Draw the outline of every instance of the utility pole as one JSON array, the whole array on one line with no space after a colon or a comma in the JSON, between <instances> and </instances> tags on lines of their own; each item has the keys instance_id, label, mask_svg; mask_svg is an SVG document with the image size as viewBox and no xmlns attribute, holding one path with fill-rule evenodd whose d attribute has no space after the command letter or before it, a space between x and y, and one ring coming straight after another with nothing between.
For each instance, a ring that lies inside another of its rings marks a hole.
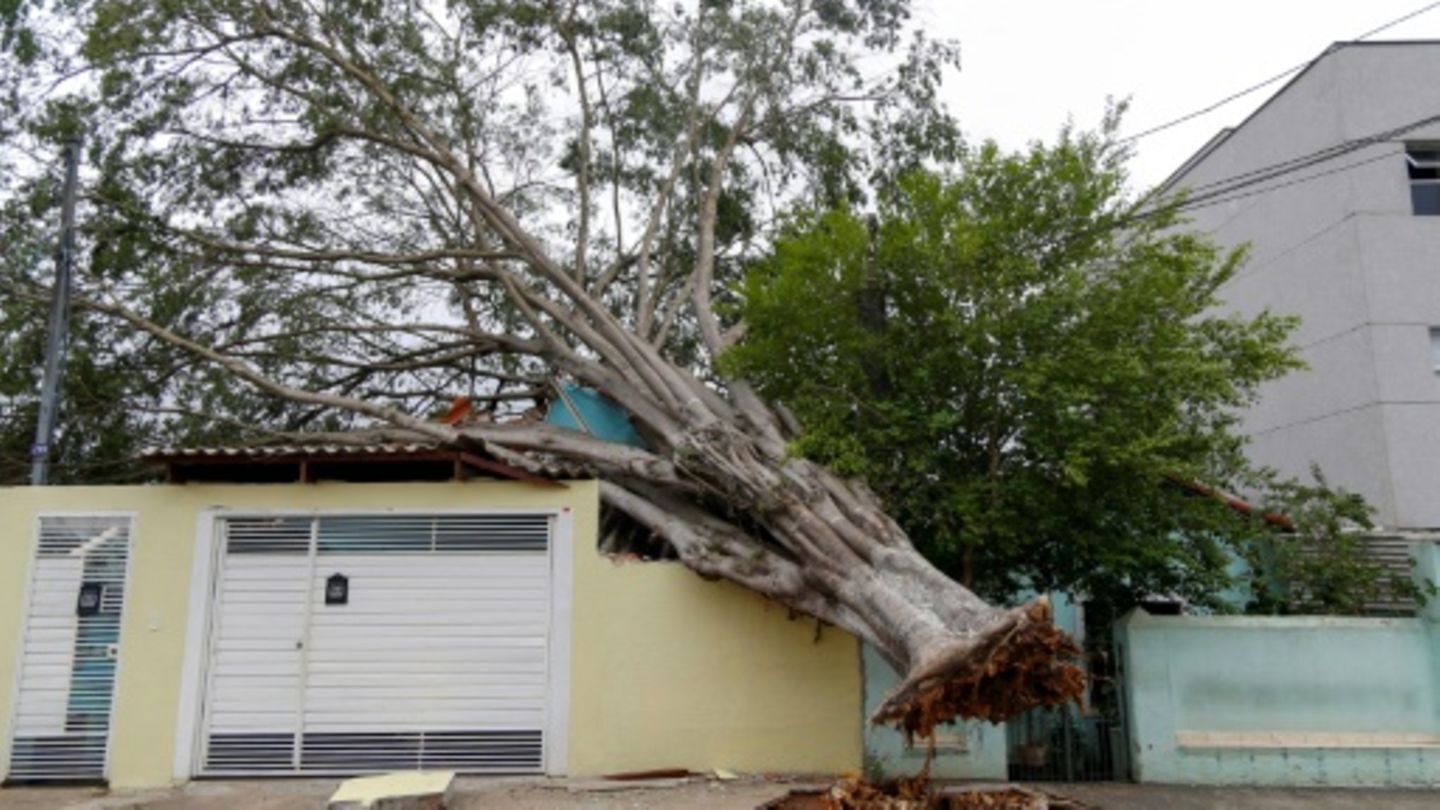
<instances>
[{"instance_id":1,"label":"utility pole","mask_svg":"<svg viewBox=\"0 0 1440 810\"><path fill-rule=\"evenodd\" d=\"M75 245L74 227L81 139L77 134L65 143L65 176L62 205L62 225L59 245L56 254L57 269L46 349L45 363L35 441L31 451L32 461L31 485L39 486L47 483L48 465L67 341Z\"/></svg>"}]
</instances>

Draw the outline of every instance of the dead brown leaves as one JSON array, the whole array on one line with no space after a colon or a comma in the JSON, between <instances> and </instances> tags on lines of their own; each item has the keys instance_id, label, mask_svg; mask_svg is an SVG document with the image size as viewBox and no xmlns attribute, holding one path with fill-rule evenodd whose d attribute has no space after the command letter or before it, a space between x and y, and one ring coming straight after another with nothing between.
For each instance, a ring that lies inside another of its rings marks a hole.
<instances>
[{"instance_id":1,"label":"dead brown leaves","mask_svg":"<svg viewBox=\"0 0 1440 810\"><path fill-rule=\"evenodd\" d=\"M960 786L936 789L923 776L897 780L877 785L852 778L841 779L825 791L796 791L787 796L764 805L765 810L979 810L1095 810L1088 806L1073 800L1018 786Z\"/></svg>"},{"instance_id":2,"label":"dead brown leaves","mask_svg":"<svg viewBox=\"0 0 1440 810\"><path fill-rule=\"evenodd\" d=\"M957 718L999 722L1018 715L1031 708L1082 700L1087 680L1082 670L1071 662L1081 653L1073 641L1052 624L1049 603L1041 599L1017 610L975 644L961 649L927 667L926 671L908 680L888 698L874 719L897 726L912 738L932 736L934 727Z\"/></svg>"},{"instance_id":3,"label":"dead brown leaves","mask_svg":"<svg viewBox=\"0 0 1440 810\"><path fill-rule=\"evenodd\" d=\"M881 785L872 784L859 779L850 778L842 779L830 787L826 794L826 810L930 810L932 798L930 785L924 773L914 779L901 779Z\"/></svg>"}]
</instances>

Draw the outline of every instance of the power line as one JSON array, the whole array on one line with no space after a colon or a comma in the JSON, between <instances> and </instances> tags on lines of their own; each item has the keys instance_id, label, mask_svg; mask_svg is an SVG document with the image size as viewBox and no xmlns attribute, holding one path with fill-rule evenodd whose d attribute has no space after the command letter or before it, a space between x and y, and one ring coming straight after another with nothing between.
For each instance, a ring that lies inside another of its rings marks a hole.
<instances>
[{"instance_id":1,"label":"power line","mask_svg":"<svg viewBox=\"0 0 1440 810\"><path fill-rule=\"evenodd\" d=\"M1373 145L1390 141L1408 132L1440 121L1440 114L1427 116L1392 128L1337 143L1306 154L1199 185L1185 188L1191 195L1180 204L1179 209L1197 208L1212 200L1229 196L1240 190L1281 178L1299 171L1332 161ZM1349 165L1353 168L1372 161L1367 161ZM1311 180L1325 174L1310 175ZM1294 183L1271 187L1280 188Z\"/></svg>"},{"instance_id":2,"label":"power line","mask_svg":"<svg viewBox=\"0 0 1440 810\"><path fill-rule=\"evenodd\" d=\"M1209 113L1234 101L1249 95L1303 70L1321 59L1332 50L1328 48L1318 56L1294 66L1263 81L1232 94L1203 108L1129 136L1119 139L1123 143L1133 142L1140 139L1169 129ZM1352 41L1362 41L1440 6L1440 2L1432 2L1420 8L1387 22L1356 37Z\"/></svg>"},{"instance_id":3,"label":"power line","mask_svg":"<svg viewBox=\"0 0 1440 810\"><path fill-rule=\"evenodd\" d=\"M1272 176L1278 176L1289 170L1299 170L1323 161L1335 158L1380 141L1389 140L1379 136L1386 135L1393 136L1404 133L1390 130L1386 132L1340 142L1305 154L1201 184L1183 186L1189 193L1206 192L1210 189L1231 184L1261 175L1260 181ZM1418 122L1413 125L1405 125L1407 130L1424 124Z\"/></svg>"},{"instance_id":4,"label":"power line","mask_svg":"<svg viewBox=\"0 0 1440 810\"><path fill-rule=\"evenodd\" d=\"M1333 160L1374 145L1390 141L1406 133L1440 121L1440 115L1432 115L1392 129L1343 142L1329 148L1276 165L1268 169L1254 170L1234 176L1224 181L1224 185L1186 200L1187 205L1229 194L1240 189L1279 178L1298 171ZM1211 183L1204 188L1212 188L1220 183Z\"/></svg>"},{"instance_id":5,"label":"power line","mask_svg":"<svg viewBox=\"0 0 1440 810\"><path fill-rule=\"evenodd\" d=\"M1375 156L1275 185L1219 198L1211 198L1193 203L1187 201L1178 206L1178 210L1190 210L1213 206L1270 192L1291 186L1303 184L1324 177L1348 171L1385 159L1393 159L1391 154L1381 154Z\"/></svg>"}]
</instances>

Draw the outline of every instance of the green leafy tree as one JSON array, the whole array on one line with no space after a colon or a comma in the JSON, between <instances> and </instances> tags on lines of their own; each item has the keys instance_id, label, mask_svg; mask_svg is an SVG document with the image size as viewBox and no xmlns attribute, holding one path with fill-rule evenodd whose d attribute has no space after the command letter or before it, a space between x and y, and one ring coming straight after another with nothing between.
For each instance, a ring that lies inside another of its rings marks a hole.
<instances>
[{"instance_id":1,"label":"green leafy tree","mask_svg":"<svg viewBox=\"0 0 1440 810\"><path fill-rule=\"evenodd\" d=\"M114 323L79 312L70 322L70 360L60 397L62 430L57 431L50 454L50 481L61 483L137 480L149 473L134 457L146 440L146 423L140 409L145 406L134 382L147 376L142 366L157 359L111 351L111 341L122 340ZM43 362L49 307L0 294L0 486L28 482L38 409L39 378ZM51 241L42 229L24 227L19 221L5 231L10 240L2 263L9 278L53 270L53 259L47 247Z\"/></svg>"},{"instance_id":2,"label":"green leafy tree","mask_svg":"<svg viewBox=\"0 0 1440 810\"><path fill-rule=\"evenodd\" d=\"M1294 321L1267 313L1249 319L1222 313L1218 292L1243 259L1182 228L1177 207L1146 208L1126 195L1123 148L1113 138L1118 110L1096 134L1063 130L1055 142L1008 154L990 143L966 149L957 166L906 174L867 216L846 205L797 213L770 257L750 270L742 290L747 339L725 356L725 366L792 410L805 430L794 451L870 481L927 555L955 577L998 599L1025 589L1072 591L1109 604L1132 604L1145 595L1175 595L1210 604L1229 582L1226 567L1257 530L1257 523L1187 484L1239 489L1256 480L1236 429L1236 412L1254 400L1258 386L1300 365L1286 344Z\"/></svg>"},{"instance_id":3,"label":"green leafy tree","mask_svg":"<svg viewBox=\"0 0 1440 810\"><path fill-rule=\"evenodd\" d=\"M1266 533L1248 548L1247 559L1253 571L1251 613L1365 615L1373 606L1409 602L1423 604L1435 593L1434 583L1422 583L1387 568L1370 554L1365 538L1374 529L1372 508L1360 495L1331 487L1319 467L1312 467L1313 483L1282 481L1272 484L1266 496L1265 508L1270 514L1285 515L1286 531Z\"/></svg>"},{"instance_id":4,"label":"green leafy tree","mask_svg":"<svg viewBox=\"0 0 1440 810\"><path fill-rule=\"evenodd\" d=\"M82 307L72 311L57 423L49 455L49 482L57 484L127 483L154 479L158 470L137 458L142 451L167 444L204 444L252 440L309 424L320 430L341 428L343 420L258 395L251 389L234 386L225 374L196 363L191 354ZM41 175L27 195L0 209L0 220L9 250L0 259L0 272L9 283L0 293L0 486L29 483L40 388L54 274L54 221L58 216L53 177ZM143 267L149 256L126 242L127 234L108 231L118 224L99 219L87 223L85 241L93 248L82 261L81 295L95 284L97 275L116 277L156 294L154 316L178 324L204 317L206 307L188 298L189 284L171 288L167 278L144 287Z\"/></svg>"},{"instance_id":5,"label":"green leafy tree","mask_svg":"<svg viewBox=\"0 0 1440 810\"><path fill-rule=\"evenodd\" d=\"M1014 609L992 606L933 567L864 484L788 452L797 428L743 377L718 373L716 359L746 331L730 306L745 265L766 250L777 214L798 199L862 202L871 183L955 154L959 132L935 94L958 49L914 33L907 0L458 0L454 2L253 0L29 0L0 7L0 206L42 216L47 157L67 135L85 132L78 307L120 331L88 345L118 363L122 353L151 356L132 402L251 432L364 425L371 433L327 435L334 442L395 438L456 444L538 470L555 458L595 471L606 506L666 540L684 564L706 576L726 579L870 640L906 677L880 715L916 727L956 713L1000 717L1077 692L1077 673L1053 654L1067 648L1038 605ZM647 447L622 446L519 416L562 380L602 390L627 411ZM49 292L35 267L14 265L0 284L0 305L36 313ZM471 389L493 418L451 426L425 418L441 402Z\"/></svg>"}]
</instances>

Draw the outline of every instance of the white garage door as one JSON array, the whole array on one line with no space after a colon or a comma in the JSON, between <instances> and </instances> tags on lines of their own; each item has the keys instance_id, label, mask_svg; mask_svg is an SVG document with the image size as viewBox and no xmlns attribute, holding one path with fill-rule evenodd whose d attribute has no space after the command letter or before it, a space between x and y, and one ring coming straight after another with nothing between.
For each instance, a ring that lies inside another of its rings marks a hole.
<instances>
[{"instance_id":1,"label":"white garage door","mask_svg":"<svg viewBox=\"0 0 1440 810\"><path fill-rule=\"evenodd\" d=\"M438 767L470 772L539 772L544 769L551 520L546 514L462 515L416 515L225 518L221 570L216 586L204 707L202 773L213 775L364 772Z\"/></svg>"}]
</instances>

